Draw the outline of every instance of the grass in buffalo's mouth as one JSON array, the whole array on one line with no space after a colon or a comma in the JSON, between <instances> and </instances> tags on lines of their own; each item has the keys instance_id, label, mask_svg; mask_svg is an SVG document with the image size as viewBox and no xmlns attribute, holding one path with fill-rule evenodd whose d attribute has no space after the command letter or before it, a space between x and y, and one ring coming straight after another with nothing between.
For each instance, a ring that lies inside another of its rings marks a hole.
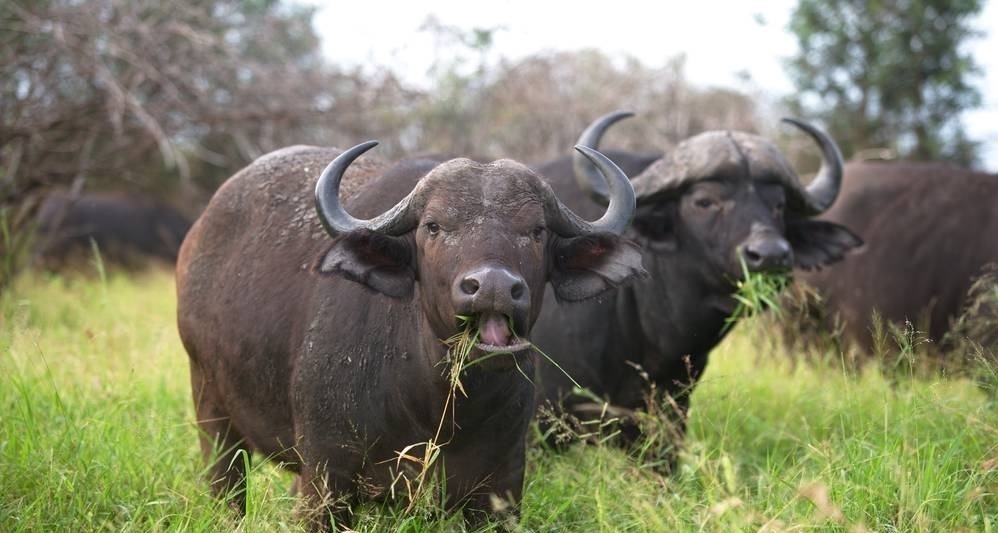
<instances>
[{"instance_id":1,"label":"grass in buffalo's mouth","mask_svg":"<svg viewBox=\"0 0 998 533\"><path fill-rule=\"evenodd\" d=\"M478 316L456 315L459 332L443 341L444 345L448 347L447 355L443 362L447 364L447 370L451 384L463 393L465 392L460 383L460 377L463 372L474 366L496 357L511 357L516 352L523 350L525 346L536 348L527 340L521 338L516 332L512 317L504 316L513 341L508 347L500 346L491 346L480 342L482 338ZM482 349L485 353L477 355L473 360L470 356L475 347Z\"/></svg>"},{"instance_id":2,"label":"grass in buffalo's mouth","mask_svg":"<svg viewBox=\"0 0 998 533\"><path fill-rule=\"evenodd\" d=\"M735 282L736 289L732 296L736 301L736 306L725 322L724 331L729 330L739 320L756 314L765 310L771 310L778 318L783 316L779 303L779 296L782 291L789 283L790 277L788 272L754 272L749 270L743 258L740 262L743 277Z\"/></svg>"},{"instance_id":3,"label":"grass in buffalo's mouth","mask_svg":"<svg viewBox=\"0 0 998 533\"><path fill-rule=\"evenodd\" d=\"M478 342L480 334L476 317L472 316L456 315L459 329L458 333L443 341L448 348L446 357L444 361L447 365L446 370L452 393L460 390L463 395L468 396L460 380L461 375L470 365L470 354Z\"/></svg>"}]
</instances>

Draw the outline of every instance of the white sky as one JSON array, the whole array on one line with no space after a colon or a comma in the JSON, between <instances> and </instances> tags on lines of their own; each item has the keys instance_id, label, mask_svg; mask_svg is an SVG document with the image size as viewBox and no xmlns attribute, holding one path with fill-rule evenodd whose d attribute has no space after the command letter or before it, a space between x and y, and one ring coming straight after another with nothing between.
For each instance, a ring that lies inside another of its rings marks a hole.
<instances>
[{"instance_id":1,"label":"white sky","mask_svg":"<svg viewBox=\"0 0 998 533\"><path fill-rule=\"evenodd\" d=\"M338 2L311 0L321 7L314 22L323 40L323 49L329 60L342 65L375 64L391 68L410 83L424 82L437 54L432 34L418 29L432 13L442 24L466 29L502 27L495 35L492 60L502 57L515 59L546 50L599 49L611 56L629 54L651 67L659 67L677 54L686 53L686 77L694 84L745 88L736 73L748 72L754 86L777 98L794 90L783 70L782 60L795 53L797 44L786 28L795 0L658 0L618 0L598 3L515 0L492 0L485 2L450 0ZM988 1L976 25L988 35L971 43L971 49L985 74L977 80L984 100L982 108L965 114L964 121L970 138L983 142L981 157L984 168L998 173L998 0Z\"/></svg>"}]
</instances>

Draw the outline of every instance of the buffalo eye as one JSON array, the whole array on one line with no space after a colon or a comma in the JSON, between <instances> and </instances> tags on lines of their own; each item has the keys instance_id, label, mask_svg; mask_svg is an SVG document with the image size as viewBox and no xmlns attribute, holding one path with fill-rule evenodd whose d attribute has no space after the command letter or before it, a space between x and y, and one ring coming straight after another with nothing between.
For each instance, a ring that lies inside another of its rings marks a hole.
<instances>
[{"instance_id":1,"label":"buffalo eye","mask_svg":"<svg viewBox=\"0 0 998 533\"><path fill-rule=\"evenodd\" d=\"M427 230L430 235L434 235L438 234L441 228L439 224L431 221L425 224Z\"/></svg>"},{"instance_id":2,"label":"buffalo eye","mask_svg":"<svg viewBox=\"0 0 998 533\"><path fill-rule=\"evenodd\" d=\"M783 216L785 207L785 202L778 202L773 208L774 217L779 218Z\"/></svg>"},{"instance_id":3,"label":"buffalo eye","mask_svg":"<svg viewBox=\"0 0 998 533\"><path fill-rule=\"evenodd\" d=\"M543 226L535 226L531 231L531 236L536 240L540 240L544 233L545 229Z\"/></svg>"},{"instance_id":4,"label":"buffalo eye","mask_svg":"<svg viewBox=\"0 0 998 533\"><path fill-rule=\"evenodd\" d=\"M711 198L703 196L695 199L694 204L697 208L704 209L710 209L714 207L717 203Z\"/></svg>"}]
</instances>

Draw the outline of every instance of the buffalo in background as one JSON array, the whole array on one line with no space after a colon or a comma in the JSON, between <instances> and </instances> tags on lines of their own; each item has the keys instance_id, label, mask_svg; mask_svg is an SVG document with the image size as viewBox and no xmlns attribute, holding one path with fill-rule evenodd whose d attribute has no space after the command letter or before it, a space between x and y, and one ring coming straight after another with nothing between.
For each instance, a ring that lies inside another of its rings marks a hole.
<instances>
[{"instance_id":1,"label":"buffalo in background","mask_svg":"<svg viewBox=\"0 0 998 533\"><path fill-rule=\"evenodd\" d=\"M904 328L906 321L936 343L944 341L952 326L968 303L968 291L989 264L998 263L998 176L937 163L918 163L859 162L847 164L840 200L822 216L823 220L848 226L863 237L865 246L835 266L819 272L800 272L798 278L814 289L820 301L808 303L808 317L817 321L818 333L843 333L844 343L871 352L886 340L874 334L874 312L892 325ZM998 324L992 315L992 324Z\"/></svg>"},{"instance_id":2,"label":"buffalo in background","mask_svg":"<svg viewBox=\"0 0 998 533\"><path fill-rule=\"evenodd\" d=\"M522 490L527 426L534 414L535 390L529 378L535 359L528 340L550 280L556 298L571 301L592 297L642 274L640 250L621 236L634 214L634 194L626 176L596 151L582 148L596 163L612 190L609 206L588 223L562 204L550 187L530 169L509 159L480 164L467 159L407 161L391 166L371 160L350 164L375 143L364 143L344 152L329 148L293 147L264 156L224 183L183 243L177 268L178 326L190 359L191 381L204 454L214 462L209 471L214 490L245 512L246 463L239 457L241 450L259 452L297 473L303 508L317 530L327 528L330 510L337 516L337 528L349 524L349 506L358 501L382 499L420 475L400 455L423 457L428 441L440 443L440 459L429 472L445 473L446 507L467 503L469 515L492 511L495 497L517 507ZM448 377L453 362L443 341L459 332L458 315L476 322L480 334L457 393ZM351 213L374 218L359 221Z\"/></svg>"},{"instance_id":3,"label":"buffalo in background","mask_svg":"<svg viewBox=\"0 0 998 533\"><path fill-rule=\"evenodd\" d=\"M180 212L148 196L127 192L87 192L76 195L67 190L58 189L47 194L38 208L33 262L48 269L59 270L92 257L92 242L96 244L105 262L127 267L137 267L151 259L173 264L176 260L180 246L192 222Z\"/></svg>"},{"instance_id":4,"label":"buffalo in background","mask_svg":"<svg viewBox=\"0 0 998 533\"><path fill-rule=\"evenodd\" d=\"M537 323L535 343L566 371L541 366L541 398L584 423L598 420L607 412L623 419L623 443L635 443L641 433L632 422L635 411L647 409L653 391L666 393L676 444L682 440L691 392L707 366L709 353L729 331L728 320L736 306L736 282L743 278L742 262L753 272L787 272L793 266L811 269L837 261L862 241L842 225L813 218L835 202L841 179L841 157L834 141L808 123L787 119L814 139L824 156L819 174L806 189L779 150L767 138L736 131L710 131L685 140L666 156L654 159L636 154L610 153L631 177L637 200L637 212L628 236L643 246L643 262L650 276L599 300L545 306ZM591 217L606 203L606 190L585 160L565 157L537 167L569 207ZM582 135L577 144L596 148L607 127L632 113L615 112L598 119ZM675 451L665 453L664 467L671 468ZM593 394L572 394L575 382ZM611 404L608 411L592 395ZM550 437L557 427L545 429Z\"/></svg>"}]
</instances>

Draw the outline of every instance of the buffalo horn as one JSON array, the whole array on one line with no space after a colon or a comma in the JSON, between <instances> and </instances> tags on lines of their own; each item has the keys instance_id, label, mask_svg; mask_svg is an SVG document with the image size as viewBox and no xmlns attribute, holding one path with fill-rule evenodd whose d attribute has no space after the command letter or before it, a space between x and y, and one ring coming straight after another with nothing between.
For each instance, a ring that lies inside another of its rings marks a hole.
<instances>
[{"instance_id":1,"label":"buffalo horn","mask_svg":"<svg viewBox=\"0 0 998 533\"><path fill-rule=\"evenodd\" d=\"M806 188L807 199L812 209L819 213L828 209L834 202L839 192L843 174L843 165L841 153L835 142L822 131L806 122L793 118L782 118L784 122L791 124L809 134L819 146L822 153L822 162L818 173Z\"/></svg>"},{"instance_id":2,"label":"buffalo horn","mask_svg":"<svg viewBox=\"0 0 998 533\"><path fill-rule=\"evenodd\" d=\"M552 193L551 197L554 201L555 215L552 229L564 236L580 235L591 233L609 233L619 235L625 231L634 214L636 205L634 190L626 174L609 159L595 149L577 144L574 149L588 160L597 170L605 184L602 185L609 191L604 200L609 199L607 209L601 218L593 222L585 221L558 200Z\"/></svg>"},{"instance_id":3,"label":"buffalo horn","mask_svg":"<svg viewBox=\"0 0 998 533\"><path fill-rule=\"evenodd\" d=\"M378 141L368 141L350 148L339 155L325 168L317 182L315 192L315 201L318 217L327 232L334 236L338 234L360 229L364 229L389 235L399 235L411 229L415 222L409 208L415 190L386 212L374 218L367 220L356 219L344 210L339 198L339 192L341 181L346 170L357 157L377 145Z\"/></svg>"},{"instance_id":4,"label":"buffalo horn","mask_svg":"<svg viewBox=\"0 0 998 533\"><path fill-rule=\"evenodd\" d=\"M411 212L410 205L418 187L388 211L370 220L359 220L346 213L339 199L339 188L344 173L351 163L362 154L377 145L377 141L369 141L353 147L339 155L325 168L316 185L315 200L319 219L328 232L333 235L360 229L365 229L390 235L399 235L408 231L415 225L415 215ZM583 146L575 146L576 150L580 151L597 169L607 182L609 193L609 204L603 216L594 222L585 221L557 199L553 192L549 192L547 201L553 231L564 236L575 236L590 233L600 233L623 234L635 212L635 198L633 189L627 176L611 161L596 150Z\"/></svg>"},{"instance_id":5,"label":"buffalo horn","mask_svg":"<svg viewBox=\"0 0 998 533\"><path fill-rule=\"evenodd\" d=\"M573 156L573 168L576 181L580 188L598 203L606 205L608 194L605 178L601 175L587 157L580 152L575 152ZM620 120L634 116L634 112L619 110L605 115L597 119L581 134L576 144L598 150L600 140L609 127Z\"/></svg>"}]
</instances>

